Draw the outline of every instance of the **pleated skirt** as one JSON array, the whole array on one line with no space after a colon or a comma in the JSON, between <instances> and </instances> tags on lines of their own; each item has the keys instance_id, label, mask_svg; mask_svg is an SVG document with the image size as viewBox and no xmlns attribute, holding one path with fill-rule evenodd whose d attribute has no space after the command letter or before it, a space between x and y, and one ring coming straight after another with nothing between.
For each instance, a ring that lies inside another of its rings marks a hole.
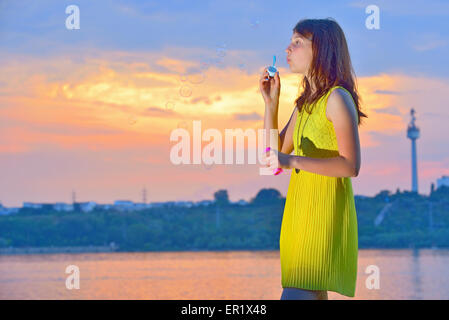
<instances>
[{"instance_id":1,"label":"pleated skirt","mask_svg":"<svg viewBox=\"0 0 449 320\"><path fill-rule=\"evenodd\" d=\"M357 277L358 238L357 221L352 185L350 177L329 177L301 170L297 174L293 168L291 175L283 215L280 236L280 256L282 281L282 287L298 288L312 290L322 290L333 291L349 297L354 297Z\"/></svg>"}]
</instances>

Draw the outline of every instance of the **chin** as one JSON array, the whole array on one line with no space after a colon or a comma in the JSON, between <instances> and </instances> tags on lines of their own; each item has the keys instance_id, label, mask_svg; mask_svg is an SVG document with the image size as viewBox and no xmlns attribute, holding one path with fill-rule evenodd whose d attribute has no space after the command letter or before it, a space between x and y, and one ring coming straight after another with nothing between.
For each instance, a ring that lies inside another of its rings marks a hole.
<instances>
[{"instance_id":1,"label":"chin","mask_svg":"<svg viewBox=\"0 0 449 320\"><path fill-rule=\"evenodd\" d=\"M304 75L305 73L305 71L301 70L299 70L295 68L290 65L289 67L291 72L297 74Z\"/></svg>"}]
</instances>

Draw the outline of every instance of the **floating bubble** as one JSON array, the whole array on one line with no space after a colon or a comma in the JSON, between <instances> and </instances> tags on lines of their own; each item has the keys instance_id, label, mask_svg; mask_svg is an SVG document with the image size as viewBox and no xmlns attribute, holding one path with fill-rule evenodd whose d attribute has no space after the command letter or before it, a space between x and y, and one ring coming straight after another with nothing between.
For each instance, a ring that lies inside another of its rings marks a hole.
<instances>
[{"instance_id":1,"label":"floating bubble","mask_svg":"<svg viewBox=\"0 0 449 320\"><path fill-rule=\"evenodd\" d=\"M210 63L206 61L202 61L200 64L200 69L203 70L208 69L210 65Z\"/></svg>"},{"instance_id":2,"label":"floating bubble","mask_svg":"<svg viewBox=\"0 0 449 320\"><path fill-rule=\"evenodd\" d=\"M180 95L183 97L187 97L191 96L192 92L192 89L188 86L182 86L179 91Z\"/></svg>"},{"instance_id":3,"label":"floating bubble","mask_svg":"<svg viewBox=\"0 0 449 320\"><path fill-rule=\"evenodd\" d=\"M213 64L217 66L218 67L223 67L224 65L224 60L220 57L221 58L216 58L211 60Z\"/></svg>"},{"instance_id":4,"label":"floating bubble","mask_svg":"<svg viewBox=\"0 0 449 320\"><path fill-rule=\"evenodd\" d=\"M238 65L239 69L243 71L244 70L246 69L246 64L244 63L239 63Z\"/></svg>"},{"instance_id":5,"label":"floating bubble","mask_svg":"<svg viewBox=\"0 0 449 320\"><path fill-rule=\"evenodd\" d=\"M128 118L128 122L130 125L134 125L137 121L137 117L133 115Z\"/></svg>"},{"instance_id":6,"label":"floating bubble","mask_svg":"<svg viewBox=\"0 0 449 320\"><path fill-rule=\"evenodd\" d=\"M260 24L260 20L256 19L252 20L250 23L251 27L255 29L256 28L258 28Z\"/></svg>"},{"instance_id":7,"label":"floating bubble","mask_svg":"<svg viewBox=\"0 0 449 320\"><path fill-rule=\"evenodd\" d=\"M197 73L191 74L188 76L188 81L192 83L193 84L198 84L203 82L205 78L205 75L201 72Z\"/></svg>"},{"instance_id":8,"label":"floating bubble","mask_svg":"<svg viewBox=\"0 0 449 320\"><path fill-rule=\"evenodd\" d=\"M216 52L219 57L223 57L226 56L226 44L222 44L218 46L217 45Z\"/></svg>"},{"instance_id":9,"label":"floating bubble","mask_svg":"<svg viewBox=\"0 0 449 320\"><path fill-rule=\"evenodd\" d=\"M222 49L217 49L217 54L219 57L223 57L226 56L226 51Z\"/></svg>"},{"instance_id":10,"label":"floating bubble","mask_svg":"<svg viewBox=\"0 0 449 320\"><path fill-rule=\"evenodd\" d=\"M204 169L209 170L213 167L214 163L210 164L206 164L203 160L202 163L202 165Z\"/></svg>"},{"instance_id":11,"label":"floating bubble","mask_svg":"<svg viewBox=\"0 0 449 320\"><path fill-rule=\"evenodd\" d=\"M165 105L166 109L170 109L168 110L174 109L175 103L172 101L167 101Z\"/></svg>"},{"instance_id":12,"label":"floating bubble","mask_svg":"<svg viewBox=\"0 0 449 320\"><path fill-rule=\"evenodd\" d=\"M182 128L186 130L189 130L189 123L186 121L181 121L177 124L177 128Z\"/></svg>"}]
</instances>

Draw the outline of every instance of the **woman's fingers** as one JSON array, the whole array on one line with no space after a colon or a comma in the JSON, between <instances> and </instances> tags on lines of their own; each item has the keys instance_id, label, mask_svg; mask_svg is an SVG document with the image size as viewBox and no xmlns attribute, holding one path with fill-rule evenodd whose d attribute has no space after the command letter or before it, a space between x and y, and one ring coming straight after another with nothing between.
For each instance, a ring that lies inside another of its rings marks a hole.
<instances>
[{"instance_id":1,"label":"woman's fingers","mask_svg":"<svg viewBox=\"0 0 449 320\"><path fill-rule=\"evenodd\" d=\"M262 157L262 162L265 166L266 167L270 167L272 163L272 161L271 156L270 156L263 154Z\"/></svg>"},{"instance_id":2,"label":"woman's fingers","mask_svg":"<svg viewBox=\"0 0 449 320\"><path fill-rule=\"evenodd\" d=\"M262 155L262 161L266 166L267 167L276 166L277 169L277 162L276 155L273 150L269 150L267 153Z\"/></svg>"}]
</instances>

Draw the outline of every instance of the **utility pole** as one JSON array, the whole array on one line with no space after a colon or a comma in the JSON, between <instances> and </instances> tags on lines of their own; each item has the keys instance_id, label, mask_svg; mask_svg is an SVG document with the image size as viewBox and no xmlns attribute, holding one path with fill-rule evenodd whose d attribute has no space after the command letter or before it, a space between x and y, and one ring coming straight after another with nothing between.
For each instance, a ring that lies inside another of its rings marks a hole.
<instances>
[{"instance_id":1,"label":"utility pole","mask_svg":"<svg viewBox=\"0 0 449 320\"><path fill-rule=\"evenodd\" d=\"M146 205L147 201L147 191L145 186L142 191L142 199L143 203L145 203Z\"/></svg>"}]
</instances>

